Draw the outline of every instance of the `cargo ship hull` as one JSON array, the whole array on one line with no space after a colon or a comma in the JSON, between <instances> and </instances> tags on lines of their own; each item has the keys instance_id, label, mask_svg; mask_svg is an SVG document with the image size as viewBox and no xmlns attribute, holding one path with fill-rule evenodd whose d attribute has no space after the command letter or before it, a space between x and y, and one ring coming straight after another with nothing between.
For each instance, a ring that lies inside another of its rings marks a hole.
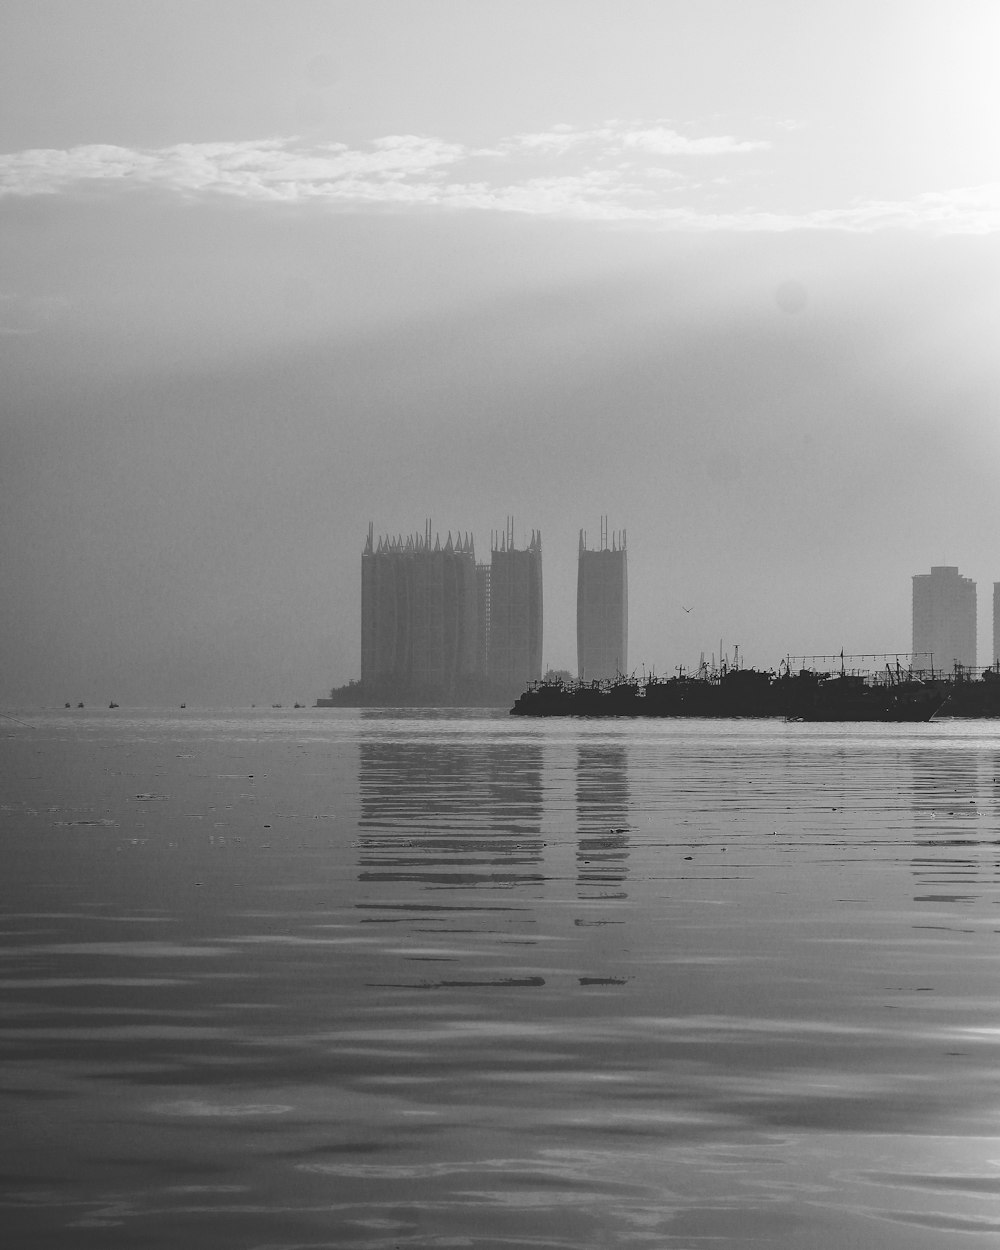
<instances>
[{"instance_id":1,"label":"cargo ship hull","mask_svg":"<svg viewBox=\"0 0 1000 1250\"><path fill-rule=\"evenodd\" d=\"M779 718L807 721L928 722L945 704L949 693L944 683L886 676L818 673L806 670L779 675L752 669L737 669L715 675L639 681L624 677L612 682L537 682L525 689L511 709L511 715L538 717L626 717Z\"/></svg>"}]
</instances>

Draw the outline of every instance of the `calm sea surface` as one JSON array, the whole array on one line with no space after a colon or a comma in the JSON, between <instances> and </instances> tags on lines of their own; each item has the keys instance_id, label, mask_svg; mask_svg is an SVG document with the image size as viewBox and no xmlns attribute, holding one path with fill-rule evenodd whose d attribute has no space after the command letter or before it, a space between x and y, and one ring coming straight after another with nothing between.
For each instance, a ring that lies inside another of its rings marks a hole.
<instances>
[{"instance_id":1,"label":"calm sea surface","mask_svg":"<svg viewBox=\"0 0 1000 1250\"><path fill-rule=\"evenodd\" d=\"M1000 722L948 722L919 726L833 726L756 722L527 722L484 714L363 714L338 710L222 712L83 709L0 720L0 1239L5 1247L219 1250L481 1248L971 1248L1000 1242Z\"/></svg>"}]
</instances>

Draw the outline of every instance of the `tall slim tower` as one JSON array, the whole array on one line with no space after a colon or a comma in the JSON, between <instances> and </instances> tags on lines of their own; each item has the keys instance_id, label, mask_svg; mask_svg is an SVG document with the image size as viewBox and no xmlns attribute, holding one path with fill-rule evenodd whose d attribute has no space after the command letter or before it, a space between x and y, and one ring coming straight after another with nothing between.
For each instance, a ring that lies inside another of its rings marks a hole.
<instances>
[{"instance_id":1,"label":"tall slim tower","mask_svg":"<svg viewBox=\"0 0 1000 1250\"><path fill-rule=\"evenodd\" d=\"M476 676L484 680L488 677L488 665L490 626L490 589L491 567L490 563L478 563L476 567L477 601L477 651Z\"/></svg>"},{"instance_id":2,"label":"tall slim tower","mask_svg":"<svg viewBox=\"0 0 1000 1250\"><path fill-rule=\"evenodd\" d=\"M578 675L581 680L613 678L619 673L627 673L628 591L626 534L624 530L610 535L610 546L606 516L601 521L600 547L595 550L587 549L585 531L580 531L578 569L577 614Z\"/></svg>"},{"instance_id":3,"label":"tall slim tower","mask_svg":"<svg viewBox=\"0 0 1000 1250\"><path fill-rule=\"evenodd\" d=\"M971 579L961 576L956 566L932 566L930 574L913 575L912 641L913 665L918 668L933 667L937 670L950 672L956 663L973 668L977 661L977 618L976 585Z\"/></svg>"},{"instance_id":4,"label":"tall slim tower","mask_svg":"<svg viewBox=\"0 0 1000 1250\"><path fill-rule=\"evenodd\" d=\"M995 665L1000 661L1000 582L995 582L993 586L993 643L991 659L991 663Z\"/></svg>"},{"instance_id":5,"label":"tall slim tower","mask_svg":"<svg viewBox=\"0 0 1000 1250\"><path fill-rule=\"evenodd\" d=\"M542 552L540 531L532 530L530 542L524 550L515 550L513 518L509 518L503 536L493 533L488 590L489 609L488 672L490 684L507 696L520 694L528 682L541 678L543 609L542 590Z\"/></svg>"}]
</instances>

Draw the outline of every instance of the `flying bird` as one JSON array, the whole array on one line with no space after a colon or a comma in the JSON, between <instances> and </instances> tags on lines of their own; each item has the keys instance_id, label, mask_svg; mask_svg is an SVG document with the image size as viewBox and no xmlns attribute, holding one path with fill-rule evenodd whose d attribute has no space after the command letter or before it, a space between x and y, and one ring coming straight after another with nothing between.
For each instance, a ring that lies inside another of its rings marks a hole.
<instances>
[{"instance_id":1,"label":"flying bird","mask_svg":"<svg viewBox=\"0 0 1000 1250\"><path fill-rule=\"evenodd\" d=\"M682 610L686 613L690 613L693 609L693 607L689 608L682 605Z\"/></svg>"}]
</instances>

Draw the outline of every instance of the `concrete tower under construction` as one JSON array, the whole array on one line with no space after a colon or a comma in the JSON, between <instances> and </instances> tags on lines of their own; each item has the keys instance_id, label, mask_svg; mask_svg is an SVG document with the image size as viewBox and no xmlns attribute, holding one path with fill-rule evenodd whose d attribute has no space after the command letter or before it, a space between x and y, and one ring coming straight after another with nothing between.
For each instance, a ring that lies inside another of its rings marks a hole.
<instances>
[{"instance_id":1,"label":"concrete tower under construction","mask_svg":"<svg viewBox=\"0 0 1000 1250\"><path fill-rule=\"evenodd\" d=\"M491 559L486 593L489 613L488 638L488 675L490 687L502 698L512 698L522 692L528 682L541 678L543 613L542 584L542 552L540 531L532 530L526 549L515 549L513 519L509 517L503 534L493 533L491 540Z\"/></svg>"},{"instance_id":2,"label":"concrete tower under construction","mask_svg":"<svg viewBox=\"0 0 1000 1250\"><path fill-rule=\"evenodd\" d=\"M608 535L607 517L601 520L600 546L596 549L588 549L584 530L580 530L577 597L577 627L578 675L581 680L597 680L611 678L627 671L628 591L626 536L625 530Z\"/></svg>"},{"instance_id":3,"label":"concrete tower under construction","mask_svg":"<svg viewBox=\"0 0 1000 1250\"><path fill-rule=\"evenodd\" d=\"M453 540L450 533L443 546L438 536L433 542L429 520L422 535L379 539L376 545L371 524L362 556L361 683L367 695L406 699L446 699L477 675L478 613L477 575L473 540L467 535Z\"/></svg>"},{"instance_id":4,"label":"concrete tower under construction","mask_svg":"<svg viewBox=\"0 0 1000 1250\"><path fill-rule=\"evenodd\" d=\"M992 641L993 645L991 659L991 665L997 665L1000 661L1000 582L994 582L993 587L993 610Z\"/></svg>"},{"instance_id":5,"label":"concrete tower under construction","mask_svg":"<svg viewBox=\"0 0 1000 1250\"><path fill-rule=\"evenodd\" d=\"M972 579L961 576L956 566L932 566L930 573L913 575L912 647L914 668L935 668L949 673L957 664L973 668L977 662L977 618L976 585Z\"/></svg>"}]
</instances>

